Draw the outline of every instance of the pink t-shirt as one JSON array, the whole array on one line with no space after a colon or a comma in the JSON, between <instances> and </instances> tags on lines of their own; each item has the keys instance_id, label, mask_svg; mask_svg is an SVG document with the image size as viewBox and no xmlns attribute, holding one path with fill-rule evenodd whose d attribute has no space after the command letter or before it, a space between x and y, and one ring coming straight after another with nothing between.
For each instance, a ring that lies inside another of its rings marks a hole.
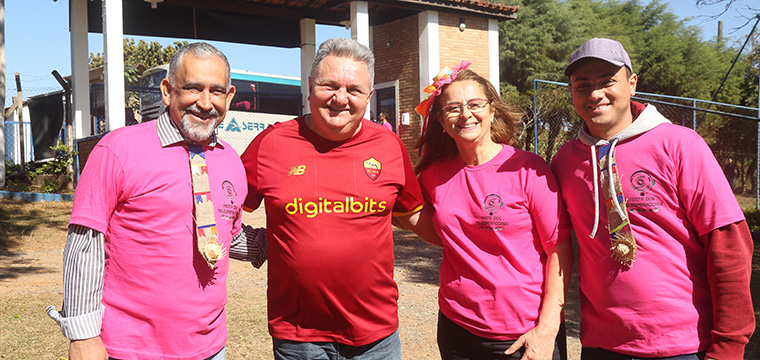
<instances>
[{"instance_id":1,"label":"pink t-shirt","mask_svg":"<svg viewBox=\"0 0 760 360\"><path fill-rule=\"evenodd\" d=\"M398 327L397 308L398 290L392 274L394 262L391 214L414 212L421 208L423 202L419 187L405 148L398 137L376 124L363 120L361 131L344 142L330 142L314 133L301 118L272 125L254 139L242 156L248 178L249 192L245 206L254 210L264 200L267 217L268 257L268 308L270 334L277 338L307 342L328 341L357 346L367 344L392 334Z\"/></svg>"},{"instance_id":2,"label":"pink t-shirt","mask_svg":"<svg viewBox=\"0 0 760 360\"><path fill-rule=\"evenodd\" d=\"M589 238L594 222L594 206L590 147L575 139L564 145L552 160L552 167L560 182L563 196L579 242L579 270L581 293L581 340L584 347L597 347L632 355L650 357L665 357L706 350L711 343L710 332L713 326L712 300L706 273L705 249L698 237L715 229L745 219L718 164L706 143L693 130L670 124L662 124L639 136L619 142L615 148L617 166L634 236L638 245L636 259L629 270L612 259L602 190L599 196L602 208L599 229L595 238Z\"/></svg>"},{"instance_id":3,"label":"pink t-shirt","mask_svg":"<svg viewBox=\"0 0 760 360\"><path fill-rule=\"evenodd\" d=\"M103 302L105 309L101 337L111 357L122 359L201 359L213 355L225 345L227 337L225 306L227 299L226 284L229 262L228 256L219 261L212 271L196 250L193 222L193 203L188 151L181 143L161 147L154 121L111 131L101 140L90 155L78 186L70 223L89 227L105 234L105 268ZM232 235L240 232L242 203L246 196L245 176L241 161L232 147L221 142L215 148L205 147L211 193L214 204L219 241L229 250Z\"/></svg>"},{"instance_id":4,"label":"pink t-shirt","mask_svg":"<svg viewBox=\"0 0 760 360\"><path fill-rule=\"evenodd\" d=\"M505 145L498 155L486 163L478 166L467 166L459 157L444 163L437 163L424 170L419 178L426 201L435 207L434 224L444 243L444 250L440 273L439 305L442 312L453 321L476 335L497 340L515 339L537 325L544 290L546 252L569 238L569 226L558 190L558 184L546 163L537 155Z\"/></svg>"}]
</instances>

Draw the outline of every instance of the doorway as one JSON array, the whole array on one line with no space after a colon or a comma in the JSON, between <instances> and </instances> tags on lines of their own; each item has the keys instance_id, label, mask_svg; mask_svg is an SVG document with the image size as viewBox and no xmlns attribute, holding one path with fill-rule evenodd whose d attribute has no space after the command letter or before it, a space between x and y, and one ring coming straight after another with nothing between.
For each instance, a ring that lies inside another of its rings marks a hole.
<instances>
[{"instance_id":1,"label":"doorway","mask_svg":"<svg viewBox=\"0 0 760 360\"><path fill-rule=\"evenodd\" d=\"M387 120L392 126L394 132L398 134L398 121L399 117L398 112L398 80L394 81L375 84L375 95L373 98L373 102L371 106L377 120L381 112L385 112L387 115Z\"/></svg>"}]
</instances>

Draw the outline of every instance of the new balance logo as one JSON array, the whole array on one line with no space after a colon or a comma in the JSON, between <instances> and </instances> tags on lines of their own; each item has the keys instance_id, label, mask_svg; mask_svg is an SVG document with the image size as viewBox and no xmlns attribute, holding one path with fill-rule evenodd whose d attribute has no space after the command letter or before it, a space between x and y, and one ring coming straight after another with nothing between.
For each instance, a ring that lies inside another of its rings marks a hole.
<instances>
[{"instance_id":1,"label":"new balance logo","mask_svg":"<svg viewBox=\"0 0 760 360\"><path fill-rule=\"evenodd\" d=\"M301 175L305 173L305 170L306 166L304 165L298 165L300 166L295 166L291 168L287 176Z\"/></svg>"}]
</instances>

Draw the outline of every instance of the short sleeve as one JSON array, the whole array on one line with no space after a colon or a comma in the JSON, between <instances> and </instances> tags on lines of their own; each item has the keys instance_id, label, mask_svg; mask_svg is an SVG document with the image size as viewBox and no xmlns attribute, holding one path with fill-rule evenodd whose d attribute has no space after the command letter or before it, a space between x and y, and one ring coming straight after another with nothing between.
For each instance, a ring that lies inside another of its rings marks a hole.
<instances>
[{"instance_id":1,"label":"short sleeve","mask_svg":"<svg viewBox=\"0 0 760 360\"><path fill-rule=\"evenodd\" d=\"M684 136L676 153L680 158L678 169L678 187L679 197L684 207L687 216L696 229L699 235L702 236L716 229L744 219L744 215L739 206L720 166L706 142L696 133L690 132L690 136Z\"/></svg>"},{"instance_id":2,"label":"short sleeve","mask_svg":"<svg viewBox=\"0 0 760 360\"><path fill-rule=\"evenodd\" d=\"M83 172L78 183L69 225L74 224L85 226L105 234L108 229L109 220L117 205L121 194L121 182L124 177L124 171L118 157L107 144L110 137L104 137L95 147L89 156Z\"/></svg>"},{"instance_id":3,"label":"short sleeve","mask_svg":"<svg viewBox=\"0 0 760 360\"><path fill-rule=\"evenodd\" d=\"M424 203L419 183L415 174L405 147L403 145L399 139L398 142L403 162L404 172L404 184L395 203L393 210L393 216L402 216L417 212L422 209Z\"/></svg>"}]
</instances>

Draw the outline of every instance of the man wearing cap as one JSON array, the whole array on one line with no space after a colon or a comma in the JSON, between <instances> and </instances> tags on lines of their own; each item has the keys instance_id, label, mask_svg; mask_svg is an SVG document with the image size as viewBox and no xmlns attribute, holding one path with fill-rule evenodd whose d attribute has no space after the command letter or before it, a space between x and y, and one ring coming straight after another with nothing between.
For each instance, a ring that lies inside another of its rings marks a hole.
<instances>
[{"instance_id":1,"label":"man wearing cap","mask_svg":"<svg viewBox=\"0 0 760 360\"><path fill-rule=\"evenodd\" d=\"M637 75L633 73L630 59L620 42L596 37L583 44L571 57L565 72L576 111L584 121L577 138L563 145L550 164L560 183L562 192L579 244L579 262L582 359L672 359L741 359L755 325L749 285L753 244L744 216L718 164L705 141L693 130L672 124L652 106L630 101L636 90Z\"/></svg>"}]
</instances>

